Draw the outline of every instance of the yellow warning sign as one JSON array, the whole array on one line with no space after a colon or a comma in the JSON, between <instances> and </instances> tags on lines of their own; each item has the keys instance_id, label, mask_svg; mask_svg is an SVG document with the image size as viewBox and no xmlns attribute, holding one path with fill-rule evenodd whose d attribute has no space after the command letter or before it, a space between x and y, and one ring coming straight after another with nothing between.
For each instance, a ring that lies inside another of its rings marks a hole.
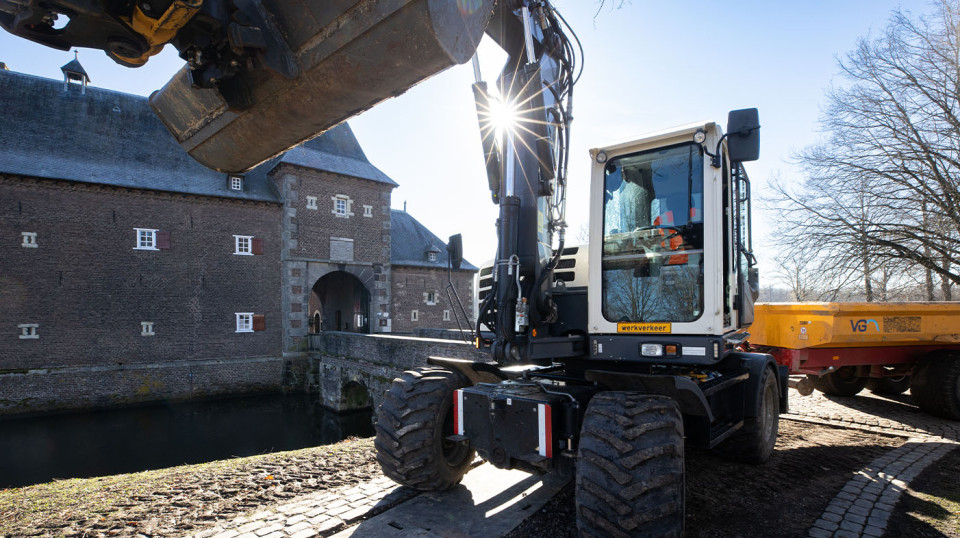
<instances>
[{"instance_id":1,"label":"yellow warning sign","mask_svg":"<svg viewBox=\"0 0 960 538\"><path fill-rule=\"evenodd\" d=\"M647 334L656 333L670 333L672 329L672 323L624 323L622 322L617 324L617 333L624 333Z\"/></svg>"}]
</instances>

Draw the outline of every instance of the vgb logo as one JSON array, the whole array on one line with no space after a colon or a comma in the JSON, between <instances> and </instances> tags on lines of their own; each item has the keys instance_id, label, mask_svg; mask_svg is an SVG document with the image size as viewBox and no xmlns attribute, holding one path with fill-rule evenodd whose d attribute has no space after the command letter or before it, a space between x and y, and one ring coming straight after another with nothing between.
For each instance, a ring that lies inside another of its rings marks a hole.
<instances>
[{"instance_id":1,"label":"vgb logo","mask_svg":"<svg viewBox=\"0 0 960 538\"><path fill-rule=\"evenodd\" d=\"M850 319L851 328L853 332L866 332L869 325L872 324L874 327L876 332L880 332L879 326L876 320L872 319L861 319L856 321Z\"/></svg>"}]
</instances>

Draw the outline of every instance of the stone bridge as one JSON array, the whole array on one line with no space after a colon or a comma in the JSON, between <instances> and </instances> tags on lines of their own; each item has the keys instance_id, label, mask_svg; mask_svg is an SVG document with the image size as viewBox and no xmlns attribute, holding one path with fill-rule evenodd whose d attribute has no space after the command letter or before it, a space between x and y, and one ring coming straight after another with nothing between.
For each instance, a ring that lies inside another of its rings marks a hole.
<instances>
[{"instance_id":1,"label":"stone bridge","mask_svg":"<svg viewBox=\"0 0 960 538\"><path fill-rule=\"evenodd\" d=\"M432 356L479 360L489 360L489 355L477 351L472 344L454 340L408 337L379 334L363 334L340 332L325 332L310 335L309 372L308 384L310 389L319 392L320 403L325 407L340 412L363 409L369 407L376 409L394 378L399 376L402 371L427 364L427 357Z\"/></svg>"}]
</instances>

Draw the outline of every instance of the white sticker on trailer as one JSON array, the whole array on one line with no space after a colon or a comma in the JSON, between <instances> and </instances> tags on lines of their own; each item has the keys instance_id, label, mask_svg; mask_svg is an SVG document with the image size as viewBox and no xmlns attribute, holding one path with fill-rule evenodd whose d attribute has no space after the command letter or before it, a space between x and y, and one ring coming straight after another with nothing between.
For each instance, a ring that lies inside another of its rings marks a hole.
<instances>
[{"instance_id":1,"label":"white sticker on trailer","mask_svg":"<svg viewBox=\"0 0 960 538\"><path fill-rule=\"evenodd\" d=\"M682 347L683 354L687 355L698 356L706 356L706 347Z\"/></svg>"}]
</instances>

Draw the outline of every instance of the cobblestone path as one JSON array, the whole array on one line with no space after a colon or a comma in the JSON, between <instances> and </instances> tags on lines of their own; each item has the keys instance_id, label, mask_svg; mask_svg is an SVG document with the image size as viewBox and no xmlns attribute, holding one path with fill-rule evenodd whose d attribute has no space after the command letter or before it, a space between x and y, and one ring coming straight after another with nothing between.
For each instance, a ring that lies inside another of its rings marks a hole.
<instances>
[{"instance_id":1,"label":"cobblestone path","mask_svg":"<svg viewBox=\"0 0 960 538\"><path fill-rule=\"evenodd\" d=\"M905 444L876 459L854 476L833 499L808 533L811 538L880 537L884 535L888 521L902 493L911 481L927 467L960 445L960 423L927 415L913 405L909 395L883 396L864 391L853 397L826 396L818 392L804 397L791 388L790 401L791 409L783 418L903 436L909 438Z\"/></svg>"}]
</instances>

